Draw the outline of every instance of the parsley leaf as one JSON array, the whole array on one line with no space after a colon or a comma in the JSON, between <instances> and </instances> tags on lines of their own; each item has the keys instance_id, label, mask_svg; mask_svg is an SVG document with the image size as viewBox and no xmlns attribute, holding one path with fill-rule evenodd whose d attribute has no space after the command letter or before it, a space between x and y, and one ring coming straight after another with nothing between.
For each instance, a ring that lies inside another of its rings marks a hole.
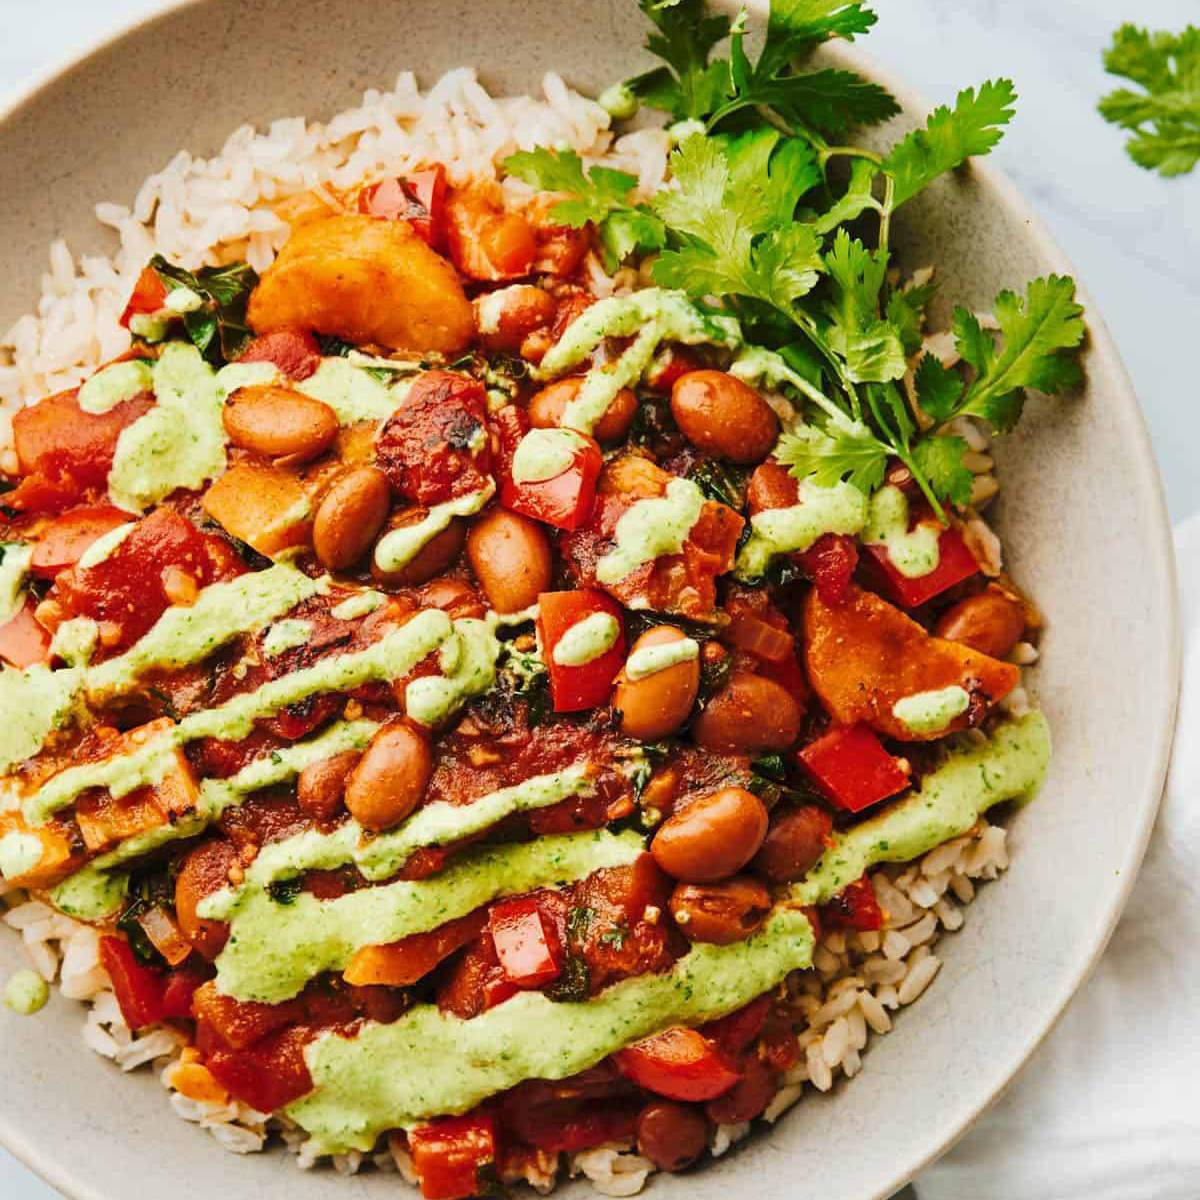
<instances>
[{"instance_id":1,"label":"parsley leaf","mask_svg":"<svg viewBox=\"0 0 1200 1200\"><path fill-rule=\"evenodd\" d=\"M1182 33L1152 32L1127 24L1118 29L1104 57L1105 70L1141 86L1142 93L1124 87L1104 96L1098 108L1106 120L1133 133L1125 148L1135 163L1169 178L1190 172L1200 160L1200 27L1189 25Z\"/></svg>"},{"instance_id":2,"label":"parsley leaf","mask_svg":"<svg viewBox=\"0 0 1200 1200\"><path fill-rule=\"evenodd\" d=\"M817 232L809 225L790 221L797 199L817 178L811 152L791 138L774 154L780 136L775 131L761 131L752 141L731 143L727 149L719 141L697 134L690 137L671 155L671 165L678 187L654 197L654 209L678 236L679 245L664 252L654 264L654 279L665 286L682 288L695 296L728 295L754 298L785 310L815 287L822 266Z\"/></svg>"},{"instance_id":3,"label":"parsley leaf","mask_svg":"<svg viewBox=\"0 0 1200 1200\"><path fill-rule=\"evenodd\" d=\"M1076 302L1074 281L1067 277L1051 276L1032 280L1023 299L1009 290L998 294L993 307L1004 345L999 350L972 314L961 308L955 312L954 326L960 354L977 372L955 412L985 418L1000 432L1010 431L1020 417L1025 387L1051 394L1077 385L1082 377L1077 360L1065 353L1081 345L1085 331L1081 306Z\"/></svg>"},{"instance_id":4,"label":"parsley leaf","mask_svg":"<svg viewBox=\"0 0 1200 1200\"><path fill-rule=\"evenodd\" d=\"M856 422L843 424L830 422L823 430L814 426L799 426L794 430L781 435L774 454L777 460L792 469L792 474L800 479L811 479L817 486L832 486L841 481L847 481L867 494L879 487L883 480L890 451L865 425Z\"/></svg>"},{"instance_id":5,"label":"parsley leaf","mask_svg":"<svg viewBox=\"0 0 1200 1200\"><path fill-rule=\"evenodd\" d=\"M833 297L826 310L831 323L828 338L830 345L845 358L849 377L854 383L883 382L902 378L907 370L905 350L898 330L890 323L879 318L879 298L887 270L887 253L883 249L871 251L844 230L838 230L832 250L825 257L825 265L833 285Z\"/></svg>"},{"instance_id":6,"label":"parsley leaf","mask_svg":"<svg viewBox=\"0 0 1200 1200\"><path fill-rule=\"evenodd\" d=\"M974 477L963 461L969 446L962 437L938 434L922 438L913 447L913 458L937 495L958 505L967 505L970 501Z\"/></svg>"},{"instance_id":7,"label":"parsley leaf","mask_svg":"<svg viewBox=\"0 0 1200 1200\"><path fill-rule=\"evenodd\" d=\"M550 212L553 219L566 226L580 228L591 222L597 228L608 270L615 270L623 260L636 251L651 252L662 248L665 243L665 230L660 219L646 206L630 204L630 197L637 185L636 177L625 172L598 166L586 169L579 155L573 150L558 151L537 147L530 151L520 151L506 158L501 166L510 174L541 190L568 194L571 198L559 201Z\"/></svg>"},{"instance_id":8,"label":"parsley leaf","mask_svg":"<svg viewBox=\"0 0 1200 1200\"><path fill-rule=\"evenodd\" d=\"M716 110L729 95L729 71L727 62L708 64L709 55L714 46L729 35L731 22L727 16L707 14L704 0L639 0L640 6L657 28L646 37L646 48L669 64L627 81L631 90L646 103L669 112L677 119L699 119Z\"/></svg>"},{"instance_id":9,"label":"parsley leaf","mask_svg":"<svg viewBox=\"0 0 1200 1200\"><path fill-rule=\"evenodd\" d=\"M907 356L914 356L921 347L926 308L936 290L934 283L924 283L893 292L889 295L886 307L886 319L895 327Z\"/></svg>"},{"instance_id":10,"label":"parsley leaf","mask_svg":"<svg viewBox=\"0 0 1200 1200\"><path fill-rule=\"evenodd\" d=\"M953 110L942 105L931 114L924 128L912 132L895 145L883 162L883 168L894 180L893 206L898 207L942 174L959 167L969 156L987 154L1003 136L1003 128L1012 118L1016 95L1014 85L1006 78L983 83L978 90L966 89L960 92Z\"/></svg>"}]
</instances>

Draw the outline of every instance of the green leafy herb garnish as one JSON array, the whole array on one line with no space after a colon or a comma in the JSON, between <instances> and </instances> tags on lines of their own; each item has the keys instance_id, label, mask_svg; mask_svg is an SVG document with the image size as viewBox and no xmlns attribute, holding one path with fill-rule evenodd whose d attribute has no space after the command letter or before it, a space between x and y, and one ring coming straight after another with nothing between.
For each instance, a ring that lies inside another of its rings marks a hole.
<instances>
[{"instance_id":1,"label":"green leafy herb garnish","mask_svg":"<svg viewBox=\"0 0 1200 1200\"><path fill-rule=\"evenodd\" d=\"M181 313L185 330L193 344L211 361L218 364L236 359L252 336L246 321L246 311L249 295L258 282L258 275L248 264L239 262L217 267L204 267L193 273L170 263L157 254L150 263L167 290L169 305L171 295L185 289L196 298L187 297L194 306Z\"/></svg>"},{"instance_id":2,"label":"green leafy herb garnish","mask_svg":"<svg viewBox=\"0 0 1200 1200\"><path fill-rule=\"evenodd\" d=\"M1106 120L1132 133L1125 147L1135 163L1168 177L1189 173L1200 160L1200 27L1190 25L1180 33L1152 32L1127 23L1114 34L1113 42L1104 55L1105 70L1138 85L1143 91L1121 88L1109 93L1100 101L1099 110Z\"/></svg>"},{"instance_id":3,"label":"green leafy herb garnish","mask_svg":"<svg viewBox=\"0 0 1200 1200\"><path fill-rule=\"evenodd\" d=\"M267 889L273 901L281 905L291 905L303 889L303 881L301 877L296 877L288 879L277 880L270 883Z\"/></svg>"},{"instance_id":4,"label":"green leafy herb garnish","mask_svg":"<svg viewBox=\"0 0 1200 1200\"><path fill-rule=\"evenodd\" d=\"M568 193L571 198L560 201L552 210L553 219L571 228L580 228L591 222L597 229L607 268L611 271L633 253L648 253L661 249L665 242L665 230L660 219L645 205L631 203L630 198L638 182L635 176L614 169L596 166L586 170L578 154L571 150L557 151L539 147L531 151L522 151L509 156L502 165L507 172L544 191Z\"/></svg>"}]
</instances>

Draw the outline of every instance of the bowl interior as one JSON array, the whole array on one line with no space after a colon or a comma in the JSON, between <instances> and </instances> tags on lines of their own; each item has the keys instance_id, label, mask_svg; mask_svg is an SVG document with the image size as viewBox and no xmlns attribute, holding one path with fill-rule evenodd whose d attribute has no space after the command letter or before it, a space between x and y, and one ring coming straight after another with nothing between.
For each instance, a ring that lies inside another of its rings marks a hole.
<instances>
[{"instance_id":1,"label":"bowl interior","mask_svg":"<svg viewBox=\"0 0 1200 1200\"><path fill-rule=\"evenodd\" d=\"M1009 568L1045 610L1049 627L1037 686L1055 732L1056 754L1044 794L1012 821L1013 864L1004 883L986 889L969 911L965 929L940 945L945 967L933 988L866 1057L865 1077L822 1097L809 1095L766 1136L755 1137L706 1171L655 1181L659 1197L699 1200L753 1184L760 1200L782 1200L817 1189L825 1200L867 1200L886 1195L952 1140L1016 1071L1079 984L1106 941L1144 849L1165 771L1177 679L1173 575L1158 480L1132 391L1103 328L1093 312L1087 391L1061 403L1034 400L1021 431L999 450L1003 492L991 514L1006 542ZM446 69L472 63L493 92L532 91L548 69L590 92L643 66L642 20L631 0L443 0L437 5L394 0L196 0L128 32L54 78L0 121L0 167L7 193L0 220L9 283L0 299L0 328L33 305L51 238L65 236L76 253L110 249L90 210L97 200L130 201L139 182L182 148L209 154L237 125L299 114L324 118L412 68L426 85ZM71 1196L116 1200L135 1178L143 1191L170 1193L185 1179L192 1194L251 1196L277 1185L296 1200L344 1194L390 1194L396 1183L381 1176L342 1181L327 1171L299 1174L280 1154L236 1158L168 1112L164 1091L145 1073L128 1080L82 1046L80 1006L57 997L36 1022L0 1016L0 1038L7 1082L0 1136L33 1167ZM942 317L953 302L987 309L996 290L1066 266L1012 188L988 171L975 170L937 185L902 212L895 239L908 266L937 263ZM0 937L0 972L14 970L24 958L16 937ZM922 101L885 76L911 115Z\"/></svg>"}]
</instances>

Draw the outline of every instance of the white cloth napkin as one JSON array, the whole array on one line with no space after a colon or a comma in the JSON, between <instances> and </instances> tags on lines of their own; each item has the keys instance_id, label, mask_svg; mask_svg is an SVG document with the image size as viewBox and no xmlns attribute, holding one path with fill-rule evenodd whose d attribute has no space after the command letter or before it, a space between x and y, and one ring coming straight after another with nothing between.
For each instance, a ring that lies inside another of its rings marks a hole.
<instances>
[{"instance_id":1,"label":"white cloth napkin","mask_svg":"<svg viewBox=\"0 0 1200 1200\"><path fill-rule=\"evenodd\" d=\"M950 1153L916 1181L919 1200L1198 1200L1200 1196L1200 737L1200 517L1176 530L1184 635L1184 683L1174 755L1164 807L1139 881L1124 916L1097 971L1008 1093Z\"/></svg>"}]
</instances>

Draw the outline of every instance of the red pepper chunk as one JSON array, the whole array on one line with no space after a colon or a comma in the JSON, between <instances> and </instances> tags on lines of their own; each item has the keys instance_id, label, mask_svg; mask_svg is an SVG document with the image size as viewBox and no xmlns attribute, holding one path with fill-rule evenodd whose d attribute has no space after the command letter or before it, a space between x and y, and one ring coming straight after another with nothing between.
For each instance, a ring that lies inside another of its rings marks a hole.
<instances>
[{"instance_id":1,"label":"red pepper chunk","mask_svg":"<svg viewBox=\"0 0 1200 1200\"><path fill-rule=\"evenodd\" d=\"M901 573L892 562L887 547L879 544L866 545L865 549L871 563L874 580L887 597L900 606L912 610L978 572L979 565L959 532L951 527L941 531L938 544L939 552L938 563L932 571L922 576L910 577Z\"/></svg>"},{"instance_id":2,"label":"red pepper chunk","mask_svg":"<svg viewBox=\"0 0 1200 1200\"><path fill-rule=\"evenodd\" d=\"M772 998L768 993L757 998L742 1008L702 1027L703 1034L717 1042L720 1047L731 1055L741 1054L762 1032L770 1011Z\"/></svg>"},{"instance_id":3,"label":"red pepper chunk","mask_svg":"<svg viewBox=\"0 0 1200 1200\"><path fill-rule=\"evenodd\" d=\"M820 907L820 921L824 930L843 930L874 931L882 928L884 917L871 882L865 873L861 878L851 883L829 902Z\"/></svg>"},{"instance_id":4,"label":"red pepper chunk","mask_svg":"<svg viewBox=\"0 0 1200 1200\"><path fill-rule=\"evenodd\" d=\"M136 1030L159 1022L165 1018L164 1001L166 981L163 973L139 962L127 941L114 935L100 938L100 956L103 967L108 974L122 1015L130 1029Z\"/></svg>"},{"instance_id":5,"label":"red pepper chunk","mask_svg":"<svg viewBox=\"0 0 1200 1200\"><path fill-rule=\"evenodd\" d=\"M495 1162L497 1157L497 1136L495 1120L491 1113L477 1112L463 1116L443 1119L411 1130L408 1139L414 1169L420 1181L423 1196L428 1200L465 1200L478 1194L481 1185L480 1170Z\"/></svg>"},{"instance_id":6,"label":"red pepper chunk","mask_svg":"<svg viewBox=\"0 0 1200 1200\"><path fill-rule=\"evenodd\" d=\"M58 516L47 525L33 551L30 563L30 573L42 578L53 579L59 572L76 564L88 548L103 535L134 519L129 513L109 505L95 505L73 509Z\"/></svg>"},{"instance_id":7,"label":"red pepper chunk","mask_svg":"<svg viewBox=\"0 0 1200 1200\"><path fill-rule=\"evenodd\" d=\"M507 978L518 987L535 989L557 978L561 970L563 955L561 943L556 929L532 898L526 897L501 902L492 908L489 918L489 926L497 956Z\"/></svg>"},{"instance_id":8,"label":"red pepper chunk","mask_svg":"<svg viewBox=\"0 0 1200 1200\"><path fill-rule=\"evenodd\" d=\"M863 723L849 727L836 728L798 751L799 763L825 797L844 811L857 813L906 788L910 781L899 760L888 753L872 730Z\"/></svg>"},{"instance_id":9,"label":"red pepper chunk","mask_svg":"<svg viewBox=\"0 0 1200 1200\"><path fill-rule=\"evenodd\" d=\"M590 520L595 502L596 483L603 465L602 453L594 439L576 433L578 443L571 462L563 471L549 479L516 482L509 473L504 477L501 493L501 503L504 507L555 527L570 531L577 529Z\"/></svg>"},{"instance_id":10,"label":"red pepper chunk","mask_svg":"<svg viewBox=\"0 0 1200 1200\"><path fill-rule=\"evenodd\" d=\"M261 1112L274 1112L313 1090L313 1082L304 1057L304 1049L313 1036L312 1029L302 1026L282 1029L249 1047L235 1050L224 1045L213 1031L202 1022L197 1025L197 1045L211 1074L231 1095Z\"/></svg>"},{"instance_id":11,"label":"red pepper chunk","mask_svg":"<svg viewBox=\"0 0 1200 1200\"><path fill-rule=\"evenodd\" d=\"M858 563L858 548L853 538L840 534L824 534L806 551L795 556L796 561L813 582L823 602L829 605L838 605L845 597Z\"/></svg>"},{"instance_id":12,"label":"red pepper chunk","mask_svg":"<svg viewBox=\"0 0 1200 1200\"><path fill-rule=\"evenodd\" d=\"M430 169L413 172L406 177L386 179L366 189L359 195L359 212L386 219L408 221L417 235L435 250L443 251L446 243L446 196L447 186L444 168L439 164Z\"/></svg>"},{"instance_id":13,"label":"red pepper chunk","mask_svg":"<svg viewBox=\"0 0 1200 1200\"><path fill-rule=\"evenodd\" d=\"M695 1029L677 1027L618 1051L614 1057L620 1071L643 1088L668 1098L685 1101L706 1101L722 1095L736 1084L741 1076L732 1059L715 1043Z\"/></svg>"},{"instance_id":14,"label":"red pepper chunk","mask_svg":"<svg viewBox=\"0 0 1200 1200\"><path fill-rule=\"evenodd\" d=\"M27 598L12 618L0 627L0 658L15 667L22 669L49 660L51 639L50 635L34 616L35 606L31 599Z\"/></svg>"},{"instance_id":15,"label":"red pepper chunk","mask_svg":"<svg viewBox=\"0 0 1200 1200\"><path fill-rule=\"evenodd\" d=\"M573 712L597 707L606 703L611 693L613 681L624 663L625 645L621 607L604 593L591 589L581 589L576 591L541 593L538 599L538 635L548 666L552 700L556 712ZM589 662L578 665L563 664L555 661L554 650L570 628L596 614L608 614L618 622L618 637L609 649Z\"/></svg>"},{"instance_id":16,"label":"red pepper chunk","mask_svg":"<svg viewBox=\"0 0 1200 1200\"><path fill-rule=\"evenodd\" d=\"M142 268L130 298L120 318L120 324L128 329L134 316L155 314L162 310L165 304L167 291L158 273L149 265Z\"/></svg>"}]
</instances>

